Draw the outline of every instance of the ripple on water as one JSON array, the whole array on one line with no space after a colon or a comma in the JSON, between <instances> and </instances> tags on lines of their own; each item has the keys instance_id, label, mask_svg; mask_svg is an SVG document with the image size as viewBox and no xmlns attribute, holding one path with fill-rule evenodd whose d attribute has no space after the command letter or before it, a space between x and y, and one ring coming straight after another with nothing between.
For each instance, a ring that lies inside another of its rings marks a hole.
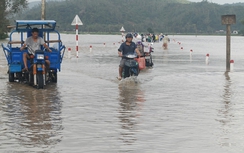
<instances>
[{"instance_id":1,"label":"ripple on water","mask_svg":"<svg viewBox=\"0 0 244 153\"><path fill-rule=\"evenodd\" d=\"M90 152L94 153L107 152L141 152L181 152L192 153L199 152L203 153L208 152L225 153L234 152L242 152L244 147L242 140L244 132L242 114L244 108L243 101L243 72L242 61L243 53L241 49L243 45L243 37L232 37L235 50L232 55L236 62L235 71L225 75L225 56L223 52L225 45L224 37L200 36L170 36L171 40L168 51L162 50L162 43L154 43L153 60L154 64L153 68L142 70L137 78L128 78L121 81L116 80L120 58L117 57L118 41L121 41L121 37L115 36L81 35L82 44L80 42L79 58L76 58L71 37L76 36L64 34L64 44L72 48L71 59L65 58L62 65L62 70L58 75L58 84L48 84L44 90L38 90L25 84L17 83L8 83L7 67L0 66L0 116L0 139L1 143L0 152ZM210 53L210 63L206 66L205 59L206 53ZM0 57L0 64L6 65L3 53ZM91 53L88 48L96 40ZM181 49L177 41L181 41L184 49ZM190 58L189 54L190 48L194 50ZM106 48L102 44L106 42Z\"/></svg>"}]
</instances>

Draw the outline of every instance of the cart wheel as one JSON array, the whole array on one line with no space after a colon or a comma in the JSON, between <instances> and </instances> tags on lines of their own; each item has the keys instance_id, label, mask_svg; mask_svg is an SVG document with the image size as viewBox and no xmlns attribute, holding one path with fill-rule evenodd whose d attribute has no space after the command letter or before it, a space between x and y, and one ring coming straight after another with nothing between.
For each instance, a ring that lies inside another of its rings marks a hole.
<instances>
[{"instance_id":1,"label":"cart wheel","mask_svg":"<svg viewBox=\"0 0 244 153\"><path fill-rule=\"evenodd\" d=\"M34 81L34 77L32 73L33 72L29 73L28 82L29 85L32 86Z\"/></svg>"},{"instance_id":2,"label":"cart wheel","mask_svg":"<svg viewBox=\"0 0 244 153\"><path fill-rule=\"evenodd\" d=\"M14 73L10 73L9 71L9 82L14 82Z\"/></svg>"},{"instance_id":3,"label":"cart wheel","mask_svg":"<svg viewBox=\"0 0 244 153\"><path fill-rule=\"evenodd\" d=\"M52 82L57 83L57 72L53 72L55 73L52 73L51 80L52 78Z\"/></svg>"}]
</instances>

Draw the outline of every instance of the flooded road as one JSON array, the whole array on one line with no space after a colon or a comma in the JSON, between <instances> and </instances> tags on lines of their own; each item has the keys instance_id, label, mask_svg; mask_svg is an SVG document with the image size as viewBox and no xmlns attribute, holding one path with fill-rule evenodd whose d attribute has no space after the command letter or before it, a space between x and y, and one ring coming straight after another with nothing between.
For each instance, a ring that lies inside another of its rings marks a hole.
<instances>
[{"instance_id":1,"label":"flooded road","mask_svg":"<svg viewBox=\"0 0 244 153\"><path fill-rule=\"evenodd\" d=\"M119 60L117 53L121 36L117 35L83 35L79 36L79 58L76 58L75 47L75 35L62 35L63 41L67 48L71 47L71 58L68 58L68 52L66 52L58 78L58 84L48 84L42 91L24 84L8 82L7 63L1 48L0 56L0 116L0 152L37 152L68 153L153 153L204 153L208 152L221 153L236 153L244 151L244 144L243 140L244 130L243 124L244 120L244 82L243 78L244 74L244 37L232 37L231 57L235 62L233 71L225 74L226 62L225 36L169 36L171 40L168 50L162 50L162 42L153 44L154 50L153 57L154 67L142 71L137 79L138 83L135 83L133 79L117 80ZM206 54L210 55L208 64L206 64ZM92 51L89 50L92 44ZM189 50L193 50L192 55Z\"/></svg>"}]
</instances>

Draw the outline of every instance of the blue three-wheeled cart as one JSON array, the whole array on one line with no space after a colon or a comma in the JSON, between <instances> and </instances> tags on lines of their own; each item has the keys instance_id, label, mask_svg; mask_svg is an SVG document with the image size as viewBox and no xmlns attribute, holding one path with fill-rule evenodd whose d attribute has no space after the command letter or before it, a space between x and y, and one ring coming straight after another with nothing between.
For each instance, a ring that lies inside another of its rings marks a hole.
<instances>
[{"instance_id":1,"label":"blue three-wheeled cart","mask_svg":"<svg viewBox=\"0 0 244 153\"><path fill-rule=\"evenodd\" d=\"M23 82L27 82L28 84L38 88L44 88L47 82L52 82L57 83L57 72L61 70L61 65L65 50L65 46L63 45L61 40L60 33L55 30L56 25L56 21L52 20L16 20L16 25L12 27L14 29L10 32L8 44L2 44L3 50L7 60L8 64L8 68L9 82L15 82L13 81ZM53 52L44 51L43 45L41 50L35 51L35 53L27 62L28 67L28 71L21 71L24 67L23 58L23 53L28 52L28 48L21 51L20 48L24 43L27 37L31 36L31 32L33 28L39 28L39 36L43 38L45 42ZM45 60L50 60L50 67L48 68L46 67Z\"/></svg>"}]
</instances>

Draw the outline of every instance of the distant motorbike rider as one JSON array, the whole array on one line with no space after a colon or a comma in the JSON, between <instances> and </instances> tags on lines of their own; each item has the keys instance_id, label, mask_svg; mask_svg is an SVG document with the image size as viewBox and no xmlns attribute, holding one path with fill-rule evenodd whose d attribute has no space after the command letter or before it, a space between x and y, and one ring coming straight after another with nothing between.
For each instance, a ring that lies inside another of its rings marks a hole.
<instances>
[{"instance_id":1,"label":"distant motorbike rider","mask_svg":"<svg viewBox=\"0 0 244 153\"><path fill-rule=\"evenodd\" d=\"M139 40L136 44L139 51L142 57L143 55L144 57L144 44L140 41Z\"/></svg>"},{"instance_id":2,"label":"distant motorbike rider","mask_svg":"<svg viewBox=\"0 0 244 153\"><path fill-rule=\"evenodd\" d=\"M138 56L141 56L140 52L139 51L139 50L134 42L132 42L133 36L133 35L129 33L125 36L126 40L126 41L120 45L119 49L118 50L118 55L123 58L121 59L120 63L119 68L119 73L118 80L121 80L122 79L122 75L123 69L125 62L126 59L122 56L127 54L130 53L134 54L136 52Z\"/></svg>"},{"instance_id":3,"label":"distant motorbike rider","mask_svg":"<svg viewBox=\"0 0 244 153\"><path fill-rule=\"evenodd\" d=\"M144 42L144 34L141 34L141 42Z\"/></svg>"}]
</instances>

